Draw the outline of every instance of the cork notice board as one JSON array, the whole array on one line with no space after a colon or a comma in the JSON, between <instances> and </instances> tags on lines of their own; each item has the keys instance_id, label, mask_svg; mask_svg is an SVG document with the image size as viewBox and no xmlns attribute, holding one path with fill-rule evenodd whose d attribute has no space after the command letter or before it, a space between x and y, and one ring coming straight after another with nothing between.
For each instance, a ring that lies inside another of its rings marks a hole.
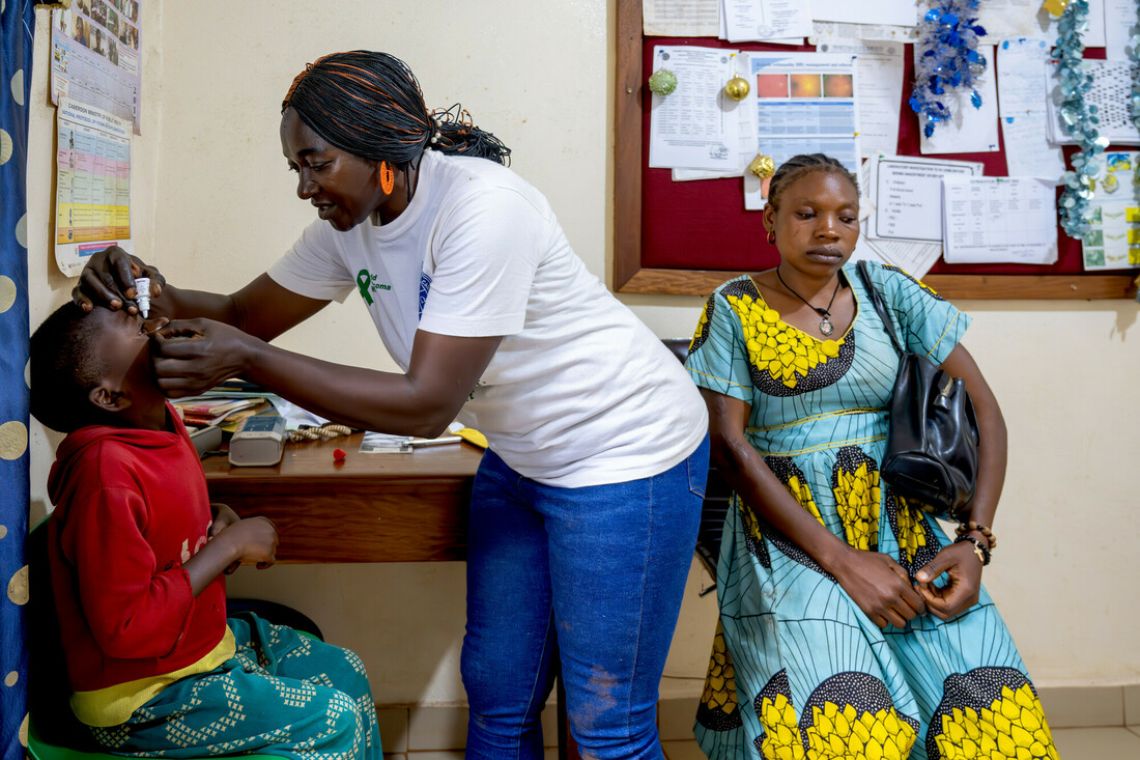
<instances>
[{"instance_id":1,"label":"cork notice board","mask_svg":"<svg viewBox=\"0 0 1140 760\"><path fill-rule=\"evenodd\" d=\"M615 132L613 288L616 292L705 296L724 280L745 271L758 271L776 266L778 254L764 239L760 213L744 211L741 179L674 183L669 169L648 169L649 93L645 84L654 45L690 44L752 50L815 50L811 47L767 46L761 43L740 45L707 38L643 37L641 0L617 0L617 22ZM957 299L1097 299L1133 297L1137 270L1083 272L1080 243L1058 230L1058 262L1049 266L1005 264L949 265L940 260L924 280L947 297ZM907 49L899 130L898 155L919 155L919 123L905 103L913 77L911 51ZM994 153L956 154L939 157L983 162L986 176L1007 176L1004 150ZM1089 49L1087 57L1103 57L1103 49Z\"/></svg>"}]
</instances>

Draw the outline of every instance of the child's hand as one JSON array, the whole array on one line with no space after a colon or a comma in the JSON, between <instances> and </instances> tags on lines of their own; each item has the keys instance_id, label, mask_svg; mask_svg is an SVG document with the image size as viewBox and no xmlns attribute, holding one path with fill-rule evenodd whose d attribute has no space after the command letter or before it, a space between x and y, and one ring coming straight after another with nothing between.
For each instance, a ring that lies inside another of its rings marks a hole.
<instances>
[{"instance_id":1,"label":"child's hand","mask_svg":"<svg viewBox=\"0 0 1140 760\"><path fill-rule=\"evenodd\" d=\"M272 522L267 518L259 516L240 520L228 528L224 536L236 542L239 560L244 563L255 563L260 570L266 568L275 563L275 553L278 542L278 535Z\"/></svg>"},{"instance_id":2,"label":"child's hand","mask_svg":"<svg viewBox=\"0 0 1140 760\"><path fill-rule=\"evenodd\" d=\"M915 575L918 582L916 589L923 598L929 611L938 618L945 620L960 614L978 601L983 566L969 543L954 543L945 547ZM950 575L948 584L941 587L935 586L935 581L943 573Z\"/></svg>"},{"instance_id":3,"label":"child's hand","mask_svg":"<svg viewBox=\"0 0 1140 760\"><path fill-rule=\"evenodd\" d=\"M239 522L241 519L228 505L221 503L211 503L211 507L213 514L213 518L209 533L210 540L215 537L226 528L235 523Z\"/></svg>"}]
</instances>

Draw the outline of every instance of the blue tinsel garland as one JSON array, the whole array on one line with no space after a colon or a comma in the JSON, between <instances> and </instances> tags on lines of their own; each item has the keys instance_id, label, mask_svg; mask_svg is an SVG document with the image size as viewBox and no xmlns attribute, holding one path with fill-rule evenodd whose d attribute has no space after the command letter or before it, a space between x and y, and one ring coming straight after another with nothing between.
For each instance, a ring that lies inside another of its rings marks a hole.
<instances>
[{"instance_id":1,"label":"blue tinsel garland","mask_svg":"<svg viewBox=\"0 0 1140 760\"><path fill-rule=\"evenodd\" d=\"M914 87L909 102L911 109L919 116L926 137L931 137L937 125L950 119L953 112L941 101L948 91L963 88L971 88L971 102L975 108L980 108L983 99L975 87L975 80L986 70L986 58L977 51L978 38L986 34L985 29L976 23L979 0L933 0L920 25L921 37L917 44L919 54L916 58Z\"/></svg>"},{"instance_id":2,"label":"blue tinsel garland","mask_svg":"<svg viewBox=\"0 0 1140 760\"><path fill-rule=\"evenodd\" d=\"M1092 87L1092 78L1083 67L1084 44L1082 37L1087 28L1088 16L1088 0L1072 0L1066 8L1058 24L1059 35L1052 53L1057 62L1059 89L1056 97L1063 130L1075 138L1081 150L1070 158L1073 168L1061 177L1064 188L1060 203L1061 226L1070 237L1083 240L1090 230L1090 201L1094 195L1092 183L1100 164L1100 158L1109 141L1099 135L1096 105L1086 104L1085 95Z\"/></svg>"}]
</instances>

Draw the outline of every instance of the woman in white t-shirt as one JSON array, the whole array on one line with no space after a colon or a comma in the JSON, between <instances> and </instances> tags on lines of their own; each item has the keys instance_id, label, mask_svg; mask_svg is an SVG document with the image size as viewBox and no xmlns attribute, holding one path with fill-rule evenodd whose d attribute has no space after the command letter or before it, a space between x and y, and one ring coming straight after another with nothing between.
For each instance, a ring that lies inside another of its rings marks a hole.
<instances>
[{"instance_id":1,"label":"woman in white t-shirt","mask_svg":"<svg viewBox=\"0 0 1140 760\"><path fill-rule=\"evenodd\" d=\"M540 713L559 669L566 687L571 729L584 754L598 758L660 758L654 715L658 688L695 540L708 460L706 407L680 364L651 332L594 277L572 251L545 197L504 166L510 151L491 135L474 127L464 111L428 113L417 82L405 63L387 54L357 51L325 56L297 76L283 103L280 133L284 156L298 176L297 196L314 204L319 216L281 260L243 289L226 296L167 285L158 270L116 248L95 256L82 275L75 299L135 310L135 276L151 276L151 314L174 319L157 338L155 370L168 394L187 396L239 374L318 414L360 428L402 434L437 436L455 417L484 432L490 442L472 492L468 563L468 620L461 669L471 707L467 752L469 758L542 757ZM276 348L267 342L335 301L356 293L364 301L384 345L403 374L340 366Z\"/></svg>"}]
</instances>

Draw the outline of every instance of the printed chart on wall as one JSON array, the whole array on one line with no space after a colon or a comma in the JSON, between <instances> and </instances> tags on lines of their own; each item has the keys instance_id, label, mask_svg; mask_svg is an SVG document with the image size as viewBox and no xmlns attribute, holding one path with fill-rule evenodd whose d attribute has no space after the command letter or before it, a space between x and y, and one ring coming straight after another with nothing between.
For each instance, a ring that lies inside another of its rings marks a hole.
<instances>
[{"instance_id":1,"label":"printed chart on wall","mask_svg":"<svg viewBox=\"0 0 1140 760\"><path fill-rule=\"evenodd\" d=\"M53 10L52 20L51 90L53 103L58 105L61 97L92 105L131 123L136 134L140 134L139 121L141 88L140 21L140 0L75 0L69 8Z\"/></svg>"},{"instance_id":2,"label":"printed chart on wall","mask_svg":"<svg viewBox=\"0 0 1140 760\"><path fill-rule=\"evenodd\" d=\"M55 254L57 265L63 274L70 277L80 274L88 256L113 244L130 251L130 151L131 123L99 109L62 98L57 113L57 152Z\"/></svg>"}]
</instances>

